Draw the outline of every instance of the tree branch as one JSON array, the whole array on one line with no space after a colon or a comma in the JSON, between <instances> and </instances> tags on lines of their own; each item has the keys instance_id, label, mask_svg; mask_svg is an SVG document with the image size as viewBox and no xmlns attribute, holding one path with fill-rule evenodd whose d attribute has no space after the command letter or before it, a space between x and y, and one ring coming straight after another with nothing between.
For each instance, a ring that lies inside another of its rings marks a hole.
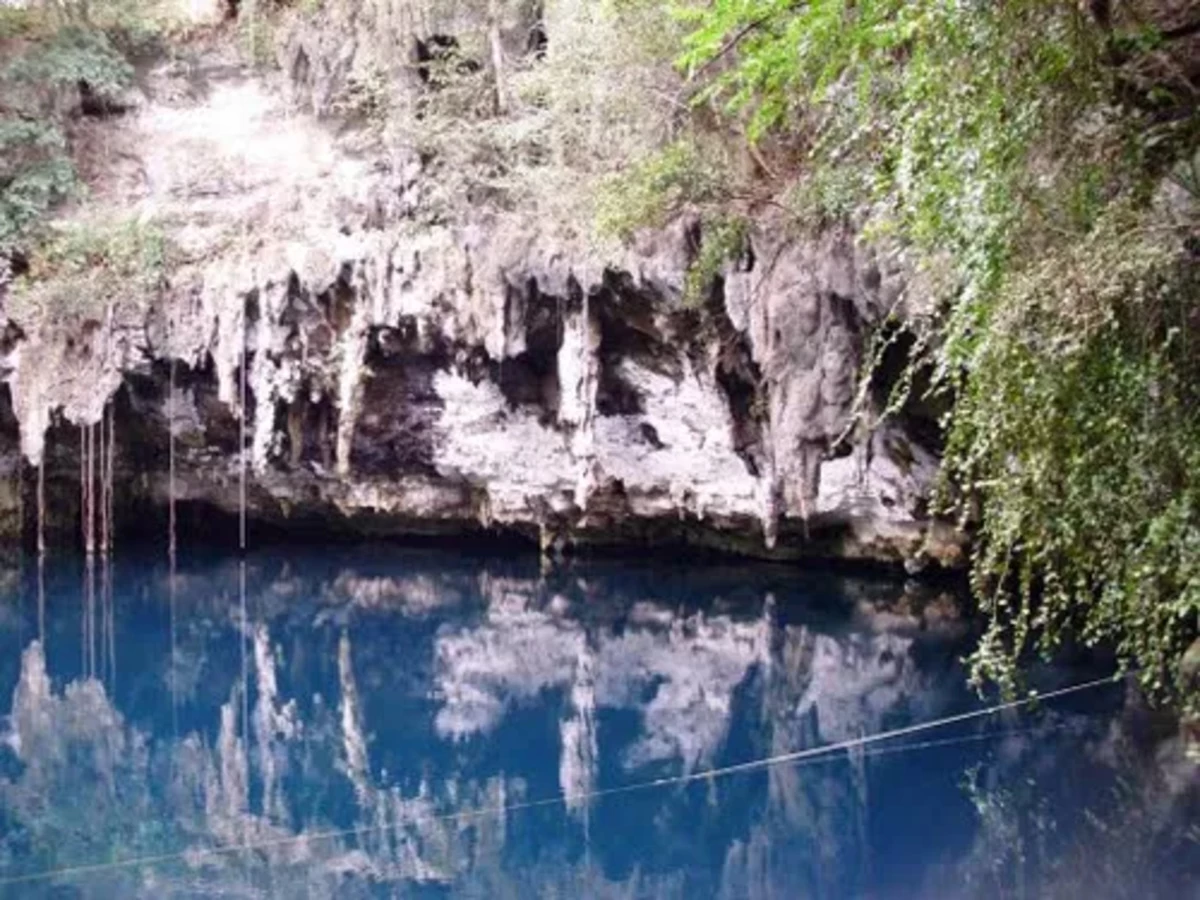
<instances>
[{"instance_id":1,"label":"tree branch","mask_svg":"<svg viewBox=\"0 0 1200 900\"><path fill-rule=\"evenodd\" d=\"M1177 40L1191 36L1200 33L1200 19L1174 28L1165 30L1161 32L1161 37L1165 40Z\"/></svg>"},{"instance_id":2,"label":"tree branch","mask_svg":"<svg viewBox=\"0 0 1200 900\"><path fill-rule=\"evenodd\" d=\"M727 40L717 53L708 60L689 76L689 81L698 78L731 52L747 37L770 20L773 14L769 13L746 24Z\"/></svg>"}]
</instances>

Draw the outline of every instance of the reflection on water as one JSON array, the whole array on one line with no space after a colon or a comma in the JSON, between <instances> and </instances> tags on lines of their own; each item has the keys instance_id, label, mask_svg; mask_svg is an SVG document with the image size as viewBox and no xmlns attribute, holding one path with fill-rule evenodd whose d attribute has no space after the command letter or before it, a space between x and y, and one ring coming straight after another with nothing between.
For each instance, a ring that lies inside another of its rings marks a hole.
<instances>
[{"instance_id":1,"label":"reflection on water","mask_svg":"<svg viewBox=\"0 0 1200 900\"><path fill-rule=\"evenodd\" d=\"M797 764L612 794L605 791L872 734L974 708L958 661L967 638L951 597L893 582L852 580L772 568L581 567L545 576L523 563L481 563L390 549L194 564L171 579L164 566L130 559L90 576L62 563L49 567L42 601L36 577L10 577L0 588L0 697L12 697L0 748L0 895L19 897L581 897L660 898L1197 896L1197 785L1175 746L1117 685L1031 711L971 722ZM1095 673L1046 672L1046 687L1081 680ZM53 870L54 878L13 881Z\"/></svg>"}]
</instances>

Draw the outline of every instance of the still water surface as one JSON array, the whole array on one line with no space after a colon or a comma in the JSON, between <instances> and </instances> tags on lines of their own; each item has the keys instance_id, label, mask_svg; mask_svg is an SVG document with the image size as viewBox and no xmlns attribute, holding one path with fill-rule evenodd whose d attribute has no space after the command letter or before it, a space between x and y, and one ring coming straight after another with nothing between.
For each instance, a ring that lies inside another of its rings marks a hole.
<instances>
[{"instance_id":1,"label":"still water surface","mask_svg":"<svg viewBox=\"0 0 1200 900\"><path fill-rule=\"evenodd\" d=\"M1183 763L1147 764L1145 724L1114 684L1044 705L763 770L676 781L681 776L950 716L983 705L966 688L961 659L971 640L951 596L901 583L775 568L592 564L542 574L534 563L382 548L262 554L238 561L190 558L174 576L152 558L119 558L111 570L53 559L41 585L28 566L0 587L0 897L313 897L632 898L1199 897L1195 787ZM1065 669L1041 673L1043 690L1093 678L1097 672Z\"/></svg>"}]
</instances>

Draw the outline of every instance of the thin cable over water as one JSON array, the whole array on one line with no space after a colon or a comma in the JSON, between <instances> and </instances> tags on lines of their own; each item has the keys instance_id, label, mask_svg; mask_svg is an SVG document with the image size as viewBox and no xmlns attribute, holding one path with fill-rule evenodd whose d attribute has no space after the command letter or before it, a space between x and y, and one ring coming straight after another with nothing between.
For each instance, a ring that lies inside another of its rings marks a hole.
<instances>
[{"instance_id":1,"label":"thin cable over water","mask_svg":"<svg viewBox=\"0 0 1200 900\"><path fill-rule=\"evenodd\" d=\"M741 763L593 791L561 794L541 799L420 817L390 824L364 826L296 835L266 841L184 851L66 867L25 875L0 878L0 887L44 881L56 878L113 871L175 862L196 861L244 852L269 850L292 845L384 833L425 822L459 822L519 811L601 799L658 788L713 779L786 765L805 765L832 762L843 751L861 748L957 723L986 718L1008 710L1016 709L1121 682L1121 678L1105 677L968 712L818 747L813 747ZM865 750L861 755L871 757L1042 732L1048 729L1022 729L961 736Z\"/></svg>"}]
</instances>

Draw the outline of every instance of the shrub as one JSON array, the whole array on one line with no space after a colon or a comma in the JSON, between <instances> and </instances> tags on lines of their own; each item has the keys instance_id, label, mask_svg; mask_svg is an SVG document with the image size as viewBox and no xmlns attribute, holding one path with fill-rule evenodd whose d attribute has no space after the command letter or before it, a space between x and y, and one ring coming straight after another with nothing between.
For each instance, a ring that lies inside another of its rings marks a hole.
<instances>
[{"instance_id":1,"label":"shrub","mask_svg":"<svg viewBox=\"0 0 1200 900\"><path fill-rule=\"evenodd\" d=\"M40 222L54 204L69 196L76 187L75 170L66 152L66 142L61 131L52 125L15 117L0 117L0 255L10 250L31 227Z\"/></svg>"},{"instance_id":2,"label":"shrub","mask_svg":"<svg viewBox=\"0 0 1200 900\"><path fill-rule=\"evenodd\" d=\"M694 140L680 140L636 163L627 172L611 175L602 182L597 203L597 224L601 233L628 241L638 229L662 227L668 219L688 207L698 208L726 200L725 177L717 160L706 157Z\"/></svg>"},{"instance_id":3,"label":"shrub","mask_svg":"<svg viewBox=\"0 0 1200 900\"><path fill-rule=\"evenodd\" d=\"M58 29L48 38L34 44L3 71L4 80L42 88L51 96L66 89L73 93L81 82L86 83L91 91L103 98L114 98L131 83L133 74L132 66L117 50L104 32L77 25L67 25Z\"/></svg>"},{"instance_id":4,"label":"shrub","mask_svg":"<svg viewBox=\"0 0 1200 900\"><path fill-rule=\"evenodd\" d=\"M114 101L132 81L133 69L109 34L130 35L137 20L132 2L107 1L90 5L66 2L47 8L5 11L0 23L0 40L11 37L17 55L0 69L0 254L9 253L42 223L55 204L73 195L78 185L65 133L66 119L79 99L82 85L98 101Z\"/></svg>"},{"instance_id":5,"label":"shrub","mask_svg":"<svg viewBox=\"0 0 1200 900\"><path fill-rule=\"evenodd\" d=\"M52 233L30 256L28 273L18 282L10 315L25 322L47 318L81 320L101 317L109 307L141 307L154 299L162 286L168 262L168 245L162 230L152 224L125 220L115 224L77 223Z\"/></svg>"}]
</instances>

